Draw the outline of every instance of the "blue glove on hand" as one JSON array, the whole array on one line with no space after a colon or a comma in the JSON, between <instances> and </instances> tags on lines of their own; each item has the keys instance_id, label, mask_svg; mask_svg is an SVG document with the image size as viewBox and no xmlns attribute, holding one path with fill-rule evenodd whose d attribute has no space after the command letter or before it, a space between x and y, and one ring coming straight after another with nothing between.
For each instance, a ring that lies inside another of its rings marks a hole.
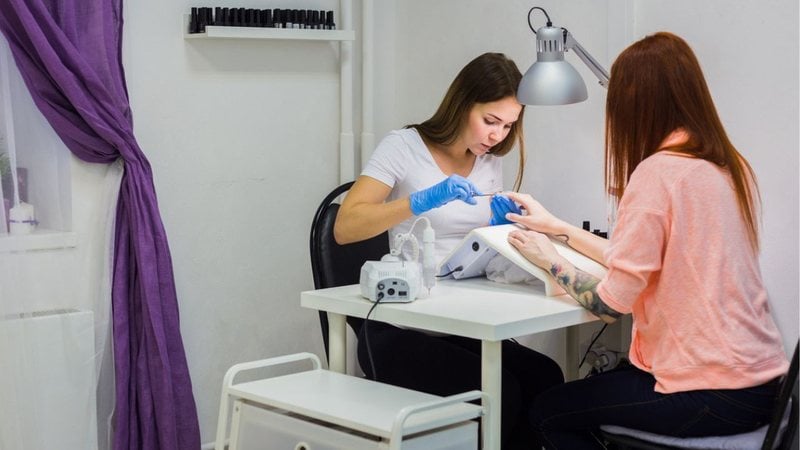
<instances>
[{"instance_id":1,"label":"blue glove on hand","mask_svg":"<svg viewBox=\"0 0 800 450\"><path fill-rule=\"evenodd\" d=\"M477 202L472 196L481 193L470 181L458 175L454 174L443 181L429 188L415 192L410 195L410 204L411 210L414 215L419 215L429 210L440 207L454 200L461 200L469 204L475 205Z\"/></svg>"},{"instance_id":2,"label":"blue glove on hand","mask_svg":"<svg viewBox=\"0 0 800 450\"><path fill-rule=\"evenodd\" d=\"M492 216L489 223L490 226L514 223L504 217L508 213L522 214L521 208L512 200L506 196L501 194L497 194L492 197L491 204Z\"/></svg>"}]
</instances>

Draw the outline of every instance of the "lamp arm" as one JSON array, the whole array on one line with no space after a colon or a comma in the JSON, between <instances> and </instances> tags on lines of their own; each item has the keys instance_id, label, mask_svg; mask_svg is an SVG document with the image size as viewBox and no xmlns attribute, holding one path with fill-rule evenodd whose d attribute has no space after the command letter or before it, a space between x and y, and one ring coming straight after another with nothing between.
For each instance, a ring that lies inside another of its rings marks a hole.
<instances>
[{"instance_id":1,"label":"lamp arm","mask_svg":"<svg viewBox=\"0 0 800 450\"><path fill-rule=\"evenodd\" d=\"M565 35L565 50L572 49L581 60L593 73L598 79L601 86L608 88L609 76L608 72L576 41L569 31L563 28Z\"/></svg>"}]
</instances>

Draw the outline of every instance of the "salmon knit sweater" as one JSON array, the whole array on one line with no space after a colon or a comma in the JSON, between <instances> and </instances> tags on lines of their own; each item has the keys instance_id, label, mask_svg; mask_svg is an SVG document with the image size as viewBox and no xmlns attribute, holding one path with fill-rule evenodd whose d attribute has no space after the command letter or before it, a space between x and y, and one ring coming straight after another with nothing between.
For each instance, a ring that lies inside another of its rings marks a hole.
<instances>
[{"instance_id":1,"label":"salmon knit sweater","mask_svg":"<svg viewBox=\"0 0 800 450\"><path fill-rule=\"evenodd\" d=\"M760 272L757 255L750 246L745 224L738 208L732 182L727 171L705 160L662 150L646 159L634 171L619 206L618 218L610 244L604 255L609 271L597 288L598 295L608 306L621 313L631 313L633 318L632 341L629 357L635 366L654 375L656 392L669 393L703 389L735 389L760 385L787 372L788 366L780 335L771 316L767 293Z\"/></svg>"}]
</instances>

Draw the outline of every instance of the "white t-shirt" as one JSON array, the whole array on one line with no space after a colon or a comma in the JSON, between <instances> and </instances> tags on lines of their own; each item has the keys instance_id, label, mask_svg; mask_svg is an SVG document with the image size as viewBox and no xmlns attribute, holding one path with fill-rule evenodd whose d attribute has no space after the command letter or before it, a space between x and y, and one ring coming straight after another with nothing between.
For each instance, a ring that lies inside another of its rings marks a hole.
<instances>
[{"instance_id":1,"label":"white t-shirt","mask_svg":"<svg viewBox=\"0 0 800 450\"><path fill-rule=\"evenodd\" d=\"M444 174L434 160L429 150L416 129L410 128L393 131L381 140L361 174L375 179L392 188L388 201L406 197L412 193L432 186L446 179L449 175ZM440 263L461 241L468 232L477 227L487 226L491 216L490 203L491 197L476 197L477 205L472 205L456 200L421 214L430 220L436 235L436 260ZM477 157L471 172L467 178L483 193L497 192L503 190L502 169L502 160L498 157L488 154ZM391 247L397 234L408 232L417 217L412 217L389 230ZM415 227L414 232L421 247L424 223L420 223ZM407 255L411 247L407 245L403 249Z\"/></svg>"}]
</instances>

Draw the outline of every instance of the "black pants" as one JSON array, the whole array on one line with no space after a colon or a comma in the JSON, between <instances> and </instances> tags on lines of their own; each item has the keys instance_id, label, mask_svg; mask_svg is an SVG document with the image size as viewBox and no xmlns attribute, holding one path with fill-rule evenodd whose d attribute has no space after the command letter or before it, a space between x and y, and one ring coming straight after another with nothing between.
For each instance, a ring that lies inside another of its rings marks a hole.
<instances>
[{"instance_id":1,"label":"black pants","mask_svg":"<svg viewBox=\"0 0 800 450\"><path fill-rule=\"evenodd\" d=\"M596 432L600 425L616 425L669 436L690 437L737 434L754 430L769 421L779 385L776 380L757 387L733 390L702 390L663 394L654 391L655 378L650 374L631 366L585 379L563 384L543 393L537 398L531 411L532 426L540 433L542 443L548 449L562 449L566 450L604 448Z\"/></svg>"},{"instance_id":2,"label":"black pants","mask_svg":"<svg viewBox=\"0 0 800 450\"><path fill-rule=\"evenodd\" d=\"M435 395L446 396L481 389L481 341L454 336L434 337L417 331L402 329L380 322L370 321L367 327L362 326L358 335L358 359L361 367L368 377L373 378L372 368L368 357L366 343L368 337L378 381ZM502 341L502 441L504 450L539 448L538 440L526 419L534 398L544 390L563 383L564 379L561 369L552 359L529 348L511 341ZM365 327L369 336L364 337Z\"/></svg>"}]
</instances>

